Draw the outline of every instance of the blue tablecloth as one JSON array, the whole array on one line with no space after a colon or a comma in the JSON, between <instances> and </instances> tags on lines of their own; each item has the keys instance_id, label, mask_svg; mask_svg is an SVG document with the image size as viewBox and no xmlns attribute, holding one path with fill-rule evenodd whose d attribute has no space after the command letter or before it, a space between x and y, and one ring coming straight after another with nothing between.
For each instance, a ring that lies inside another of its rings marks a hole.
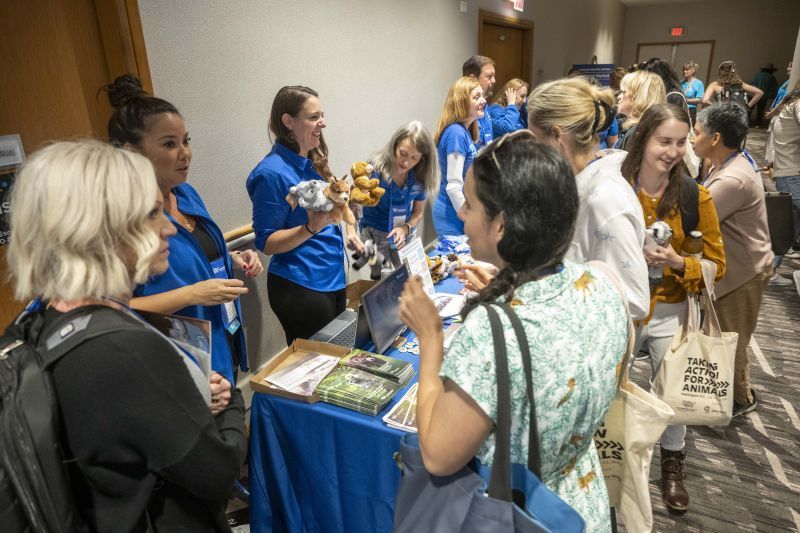
<instances>
[{"instance_id":1,"label":"blue tablecloth","mask_svg":"<svg viewBox=\"0 0 800 533\"><path fill-rule=\"evenodd\" d=\"M381 412L373 417L325 403L308 404L262 393L253 394L250 434L250 512L251 530L255 532L307 532L388 533L392 531L395 495L400 478L400 471L393 457L403 432L388 427L381 419L416 380L416 375L407 387L398 392L392 402ZM455 293L460 289L460 283L451 277L437 286L437 291ZM411 362L417 371L419 356L392 349L387 354ZM407 331L403 334L410 340L414 338L413 332Z\"/></svg>"}]
</instances>

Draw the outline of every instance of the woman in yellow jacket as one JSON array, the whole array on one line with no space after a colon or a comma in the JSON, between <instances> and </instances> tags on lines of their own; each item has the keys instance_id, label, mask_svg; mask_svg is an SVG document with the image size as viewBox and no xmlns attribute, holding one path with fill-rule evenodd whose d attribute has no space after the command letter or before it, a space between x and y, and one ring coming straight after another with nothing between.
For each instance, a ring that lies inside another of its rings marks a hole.
<instances>
[{"instance_id":1,"label":"woman in yellow jacket","mask_svg":"<svg viewBox=\"0 0 800 533\"><path fill-rule=\"evenodd\" d=\"M659 104L651 107L645 112L629 145L629 152L622 164L621 172L633 186L642 207L646 226L650 226L659 220L668 224L672 232L671 242L667 245L644 250L645 260L651 268L663 268L663 278L658 282L651 281L651 300L649 317L637 326L636 350L646 347L650 352L652 372L654 376L675 334L682 325L686 312L686 292L698 292L702 284L702 275L699 258L682 256L680 252L686 238L682 225L680 199L685 188L697 186L698 190L698 222L696 230L702 232L702 258L713 261L717 266L716 280L721 279L725 271L725 259L718 219L711 196L707 189L694 183L683 161L690 124L689 116L682 108L669 104ZM683 465L685 457L686 426L667 426L661 440L662 489L666 505L672 509L682 511L688 509L689 498L684 483Z\"/></svg>"}]
</instances>

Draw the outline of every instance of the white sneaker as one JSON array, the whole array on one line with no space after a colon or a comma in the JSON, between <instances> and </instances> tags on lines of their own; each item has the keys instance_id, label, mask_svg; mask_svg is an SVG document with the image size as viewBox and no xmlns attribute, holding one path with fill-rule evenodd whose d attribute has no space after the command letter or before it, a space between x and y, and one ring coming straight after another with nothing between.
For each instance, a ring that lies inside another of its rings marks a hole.
<instances>
[{"instance_id":1,"label":"white sneaker","mask_svg":"<svg viewBox=\"0 0 800 533\"><path fill-rule=\"evenodd\" d=\"M792 275L795 284L798 292L798 295L800 295L800 270L795 270Z\"/></svg>"},{"instance_id":2,"label":"white sneaker","mask_svg":"<svg viewBox=\"0 0 800 533\"><path fill-rule=\"evenodd\" d=\"M786 278L777 273L769 280L769 285L776 286L789 286L795 283L791 280Z\"/></svg>"},{"instance_id":3,"label":"white sneaker","mask_svg":"<svg viewBox=\"0 0 800 533\"><path fill-rule=\"evenodd\" d=\"M800 259L800 250L796 249L792 247L785 253L783 257L791 259Z\"/></svg>"}]
</instances>

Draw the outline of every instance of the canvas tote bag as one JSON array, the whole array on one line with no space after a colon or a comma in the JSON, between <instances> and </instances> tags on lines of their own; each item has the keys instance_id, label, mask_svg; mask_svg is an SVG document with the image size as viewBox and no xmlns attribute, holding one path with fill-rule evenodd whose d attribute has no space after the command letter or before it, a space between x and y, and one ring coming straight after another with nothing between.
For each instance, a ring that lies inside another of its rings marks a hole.
<instances>
[{"instance_id":1,"label":"canvas tote bag","mask_svg":"<svg viewBox=\"0 0 800 533\"><path fill-rule=\"evenodd\" d=\"M653 392L676 412L669 424L702 425L727 425L731 419L733 404L733 384L735 353L738 336L736 332L722 332L712 302L714 298L713 290L716 265L708 260L700 260L706 289L699 297L705 311L702 327L698 327L697 313L688 311L696 309L698 295L691 293L687 294L687 316L683 326L675 336L661 363L653 383Z\"/></svg>"},{"instance_id":2,"label":"canvas tote bag","mask_svg":"<svg viewBox=\"0 0 800 533\"><path fill-rule=\"evenodd\" d=\"M597 429L594 438L609 496L610 506L616 508L616 513L624 524L627 531L634 533L651 531L653 525L652 510L649 489L649 473L654 445L660 438L674 412L668 405L654 395L628 380L628 373L632 363L635 331L629 314L629 334L627 347L618 371L618 389L602 425ZM615 275L605 264L593 261L589 264L605 273L622 293L621 287Z\"/></svg>"}]
</instances>

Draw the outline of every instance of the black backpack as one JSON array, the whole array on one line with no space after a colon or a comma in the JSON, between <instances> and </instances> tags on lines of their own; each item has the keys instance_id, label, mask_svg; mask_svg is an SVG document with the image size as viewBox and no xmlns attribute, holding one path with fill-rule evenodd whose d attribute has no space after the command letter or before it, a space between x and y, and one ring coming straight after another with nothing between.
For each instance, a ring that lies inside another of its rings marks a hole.
<instances>
[{"instance_id":1,"label":"black backpack","mask_svg":"<svg viewBox=\"0 0 800 533\"><path fill-rule=\"evenodd\" d=\"M742 83L724 83L722 89L718 95L718 101L724 102L728 101L733 102L747 108L747 94Z\"/></svg>"},{"instance_id":2,"label":"black backpack","mask_svg":"<svg viewBox=\"0 0 800 533\"><path fill-rule=\"evenodd\" d=\"M0 522L4 531L65 532L89 531L75 504L61 445L61 415L50 374L53 365L77 346L92 338L112 332L141 328L129 322L120 313L106 307L90 307L83 313L72 313L44 328L44 313L40 302L34 302L19 315L0 338Z\"/></svg>"}]
</instances>

